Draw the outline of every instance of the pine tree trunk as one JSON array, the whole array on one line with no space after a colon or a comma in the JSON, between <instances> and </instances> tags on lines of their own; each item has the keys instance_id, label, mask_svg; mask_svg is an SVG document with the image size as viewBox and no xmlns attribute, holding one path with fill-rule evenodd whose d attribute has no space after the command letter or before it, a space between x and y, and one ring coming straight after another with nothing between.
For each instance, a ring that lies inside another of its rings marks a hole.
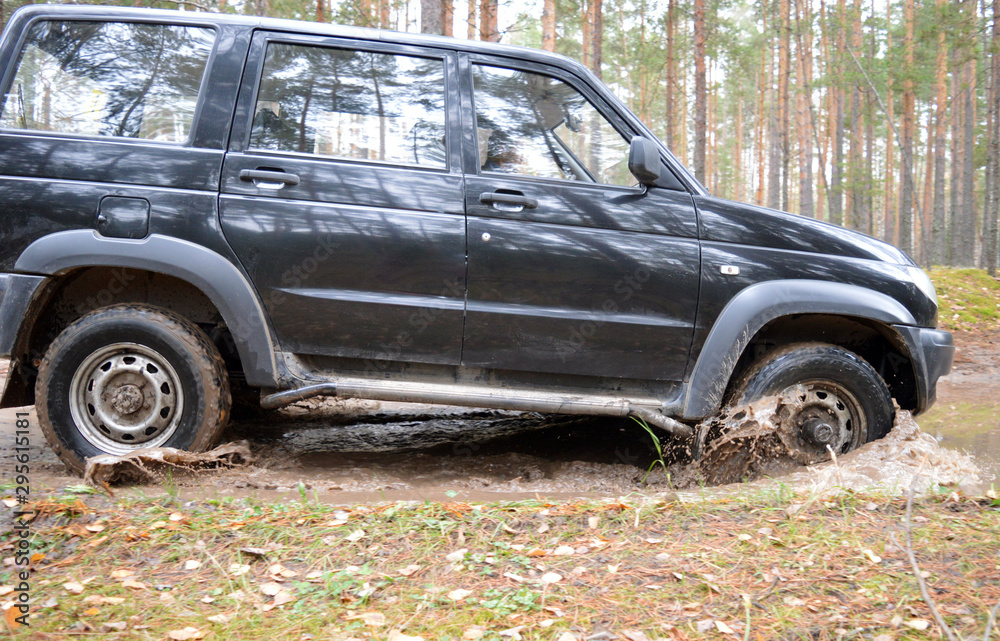
<instances>
[{"instance_id":1,"label":"pine tree trunk","mask_svg":"<svg viewBox=\"0 0 1000 641\"><path fill-rule=\"evenodd\" d=\"M903 176L900 201L899 219L900 225L900 237L899 248L911 255L913 251L914 189L913 158L914 140L915 96L914 83L911 76L907 75L904 81L903 106L902 148L903 158ZM915 15L914 0L905 0L905 28L904 45L906 68L912 70L914 58L914 29Z\"/></svg>"},{"instance_id":2,"label":"pine tree trunk","mask_svg":"<svg viewBox=\"0 0 1000 641\"><path fill-rule=\"evenodd\" d=\"M591 69L599 79L603 77L602 69L603 57L603 0L590 0L590 8L593 16L592 23L592 32L591 36L592 42Z\"/></svg>"},{"instance_id":3,"label":"pine tree trunk","mask_svg":"<svg viewBox=\"0 0 1000 641\"><path fill-rule=\"evenodd\" d=\"M677 80L675 53L675 0L668 0L666 33L667 38L666 85L665 93L666 97L665 110L665 143L672 151L675 146L674 132L675 114L675 91Z\"/></svg>"},{"instance_id":4,"label":"pine tree trunk","mask_svg":"<svg viewBox=\"0 0 1000 641\"><path fill-rule=\"evenodd\" d=\"M421 33L442 35L442 0L421 0Z\"/></svg>"},{"instance_id":5,"label":"pine tree trunk","mask_svg":"<svg viewBox=\"0 0 1000 641\"><path fill-rule=\"evenodd\" d=\"M962 169L962 203L961 246L966 249L961 255L960 266L975 266L976 228L977 216L974 184L975 170L974 162L975 120L976 57L972 57L965 63L965 80L966 86L963 90L963 143L964 147ZM975 15L974 7L971 14Z\"/></svg>"},{"instance_id":6,"label":"pine tree trunk","mask_svg":"<svg viewBox=\"0 0 1000 641\"><path fill-rule=\"evenodd\" d=\"M467 40L474 40L477 33L477 10L478 4L477 0L468 0L467 36Z\"/></svg>"},{"instance_id":7,"label":"pine tree trunk","mask_svg":"<svg viewBox=\"0 0 1000 641\"><path fill-rule=\"evenodd\" d=\"M480 0L480 40L491 42L499 42L500 36L498 29L497 20L498 0Z\"/></svg>"},{"instance_id":8,"label":"pine tree trunk","mask_svg":"<svg viewBox=\"0 0 1000 641\"><path fill-rule=\"evenodd\" d=\"M450 37L454 35L454 0L442 0L442 34ZM387 25L388 27L388 10L386 16ZM386 0L387 10L389 5L388 0Z\"/></svg>"},{"instance_id":9,"label":"pine tree trunk","mask_svg":"<svg viewBox=\"0 0 1000 641\"><path fill-rule=\"evenodd\" d=\"M838 0L837 7L836 34L836 51L834 63L837 69L833 74L834 79L833 94L834 109L832 116L834 120L833 143L833 162L831 168L831 181L828 196L829 204L830 222L840 225L844 225L844 201L843 176L844 154L844 91L843 54L846 43L846 0Z\"/></svg>"},{"instance_id":10,"label":"pine tree trunk","mask_svg":"<svg viewBox=\"0 0 1000 641\"><path fill-rule=\"evenodd\" d=\"M928 106L927 112L926 149L924 160L924 168L925 172L923 184L923 195L919 205L921 218L920 235L920 241L916 248L921 265L930 265L930 260L933 223L932 218L933 182L934 135L935 129L934 125L933 110Z\"/></svg>"},{"instance_id":11,"label":"pine tree trunk","mask_svg":"<svg viewBox=\"0 0 1000 641\"><path fill-rule=\"evenodd\" d=\"M798 90L796 95L797 109L796 127L798 132L799 162L799 213L804 216L814 217L813 180L812 170L813 160L813 149L809 107L810 95L806 92L811 85L811 62L812 42L811 31L808 27L811 23L809 0L802 0L801 15L797 21L798 27L806 33L799 33L797 52L798 66L796 71ZM800 12L797 5L796 12Z\"/></svg>"},{"instance_id":12,"label":"pine tree trunk","mask_svg":"<svg viewBox=\"0 0 1000 641\"><path fill-rule=\"evenodd\" d=\"M945 197L946 166L945 161L946 150L945 131L946 112L948 99L947 90L947 47L944 28L939 28L935 80L935 120L933 220L929 265L944 265L947 258L946 208ZM939 11L943 9L947 0L937 0L936 5Z\"/></svg>"},{"instance_id":13,"label":"pine tree trunk","mask_svg":"<svg viewBox=\"0 0 1000 641\"><path fill-rule=\"evenodd\" d=\"M861 230L865 230L864 217L864 163L861 82L860 78L852 82L851 91L850 120L850 143L848 167L848 214L847 226ZM862 9L860 0L855 0L851 15L851 48L855 57L861 56L862 38Z\"/></svg>"},{"instance_id":14,"label":"pine tree trunk","mask_svg":"<svg viewBox=\"0 0 1000 641\"><path fill-rule=\"evenodd\" d=\"M694 132L694 169L696 178L703 184L707 183L705 170L707 102L706 71L706 35L705 12L705 0L694 0L694 45L695 67L695 109Z\"/></svg>"},{"instance_id":15,"label":"pine tree trunk","mask_svg":"<svg viewBox=\"0 0 1000 641\"><path fill-rule=\"evenodd\" d=\"M316 7L315 19L316 17L316 22L322 23L326 22L324 4L325 0L316 0L315 9Z\"/></svg>"},{"instance_id":16,"label":"pine tree trunk","mask_svg":"<svg viewBox=\"0 0 1000 641\"><path fill-rule=\"evenodd\" d=\"M956 265L960 255L964 250L960 244L961 240L959 228L961 224L961 215L960 211L962 186L961 173L962 160L964 149L962 138L964 131L962 124L963 109L961 108L962 94L960 75L960 67L957 62L959 53L953 49L952 56L951 78L952 84L952 100L949 111L951 135L950 181L951 183L949 209L950 213L949 222L949 247L947 261L947 265Z\"/></svg>"},{"instance_id":17,"label":"pine tree trunk","mask_svg":"<svg viewBox=\"0 0 1000 641\"><path fill-rule=\"evenodd\" d=\"M555 52L556 34L556 4L555 0L544 0L543 4L542 21L542 46L545 51Z\"/></svg>"},{"instance_id":18,"label":"pine tree trunk","mask_svg":"<svg viewBox=\"0 0 1000 641\"><path fill-rule=\"evenodd\" d=\"M989 120L988 144L989 146L988 161L990 167L989 178L985 186L989 197L987 201L989 205L984 212L984 264L991 275L996 276L1000 261L998 257L1000 241L1000 0L993 0L992 53L991 58L992 66L989 107L992 114Z\"/></svg>"},{"instance_id":19,"label":"pine tree trunk","mask_svg":"<svg viewBox=\"0 0 1000 641\"><path fill-rule=\"evenodd\" d=\"M790 119L789 78L790 72L790 37L789 0L779 0L779 21L780 29L778 38L779 54L778 99L778 133L780 152L780 167L781 203L779 209L786 210L790 209L789 196L789 166L791 154L789 137Z\"/></svg>"},{"instance_id":20,"label":"pine tree trunk","mask_svg":"<svg viewBox=\"0 0 1000 641\"><path fill-rule=\"evenodd\" d=\"M890 126L886 128L886 150L884 188L883 239L891 244L898 245L898 235L896 211L896 199L895 188L896 180L894 127ZM891 70L887 79L887 118L891 121L894 117L895 111L894 102L895 98L893 89L892 76ZM893 51L892 31L890 27L887 31L887 51ZM887 24L891 26L891 17L892 5L887 4Z\"/></svg>"}]
</instances>

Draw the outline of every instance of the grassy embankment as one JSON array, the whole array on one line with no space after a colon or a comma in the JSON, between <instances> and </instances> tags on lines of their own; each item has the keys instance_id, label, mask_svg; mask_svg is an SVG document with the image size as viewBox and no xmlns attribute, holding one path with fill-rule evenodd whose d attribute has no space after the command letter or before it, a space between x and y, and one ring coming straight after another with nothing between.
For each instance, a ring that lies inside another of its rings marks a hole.
<instances>
[{"instance_id":1,"label":"grassy embankment","mask_svg":"<svg viewBox=\"0 0 1000 641\"><path fill-rule=\"evenodd\" d=\"M973 269L963 269L936 267L928 272L936 288L939 301L939 321L942 327L952 330L1000 329L1000 281L990 276L985 270Z\"/></svg>"},{"instance_id":2,"label":"grassy embankment","mask_svg":"<svg viewBox=\"0 0 1000 641\"><path fill-rule=\"evenodd\" d=\"M65 493L35 505L35 553L31 631L20 628L14 635L61 639L67 631L141 639L185 638L242 639L474 639L585 639L604 630L625 639L939 638L906 557L905 500L845 494L810 500L779 490L696 502L634 500L550 504L543 501L487 504L392 504L341 509L304 501L270 504L243 499L182 504L174 499L114 499ZM966 638L980 638L991 606L1000 600L1000 500L957 496L946 491L917 500L912 521L913 546L941 614Z\"/></svg>"}]
</instances>

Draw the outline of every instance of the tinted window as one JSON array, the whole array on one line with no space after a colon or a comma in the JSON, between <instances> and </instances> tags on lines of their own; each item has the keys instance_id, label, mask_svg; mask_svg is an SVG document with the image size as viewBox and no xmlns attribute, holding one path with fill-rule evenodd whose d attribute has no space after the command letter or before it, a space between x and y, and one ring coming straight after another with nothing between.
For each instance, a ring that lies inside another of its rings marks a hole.
<instances>
[{"instance_id":1,"label":"tinted window","mask_svg":"<svg viewBox=\"0 0 1000 641\"><path fill-rule=\"evenodd\" d=\"M268 48L253 123L250 144L252 148L442 168L446 167L445 144L444 72L442 60L360 51L272 43Z\"/></svg>"},{"instance_id":2,"label":"tinted window","mask_svg":"<svg viewBox=\"0 0 1000 641\"><path fill-rule=\"evenodd\" d=\"M189 138L199 90L214 40L214 31L210 29L165 25L88 22L41 22L31 29L18 61L16 76L6 96L0 126L7 128L46 131L73 134L127 137L179 143Z\"/></svg>"},{"instance_id":3,"label":"tinted window","mask_svg":"<svg viewBox=\"0 0 1000 641\"><path fill-rule=\"evenodd\" d=\"M578 91L560 80L541 74L480 65L473 65L480 166L483 171L487 171L630 186L637 183L627 167L629 143Z\"/></svg>"}]
</instances>

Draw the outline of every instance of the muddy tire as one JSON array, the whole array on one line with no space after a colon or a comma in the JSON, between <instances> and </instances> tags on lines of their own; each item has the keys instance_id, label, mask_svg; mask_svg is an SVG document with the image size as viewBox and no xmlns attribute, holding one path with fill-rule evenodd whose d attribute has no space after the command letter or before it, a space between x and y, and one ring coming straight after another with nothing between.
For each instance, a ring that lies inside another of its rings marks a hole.
<instances>
[{"instance_id":1,"label":"muddy tire","mask_svg":"<svg viewBox=\"0 0 1000 641\"><path fill-rule=\"evenodd\" d=\"M176 313L151 306L135 304L107 307L87 314L67 327L49 347L40 366L36 384L37 414L45 439L69 469L82 474L86 458L101 454L121 455L143 447L169 447L200 452L214 445L230 417L231 399L225 364L216 347L199 327Z\"/></svg>"},{"instance_id":2,"label":"muddy tire","mask_svg":"<svg viewBox=\"0 0 1000 641\"><path fill-rule=\"evenodd\" d=\"M840 455L886 435L894 424L894 407L890 393L884 381L868 363L852 352L836 346L822 343L800 343L786 346L766 354L750 366L735 383L729 396L729 405L734 406L752 402L766 396L796 392L800 398L796 408L782 419L795 430L799 448L805 456L828 457L827 446Z\"/></svg>"}]
</instances>

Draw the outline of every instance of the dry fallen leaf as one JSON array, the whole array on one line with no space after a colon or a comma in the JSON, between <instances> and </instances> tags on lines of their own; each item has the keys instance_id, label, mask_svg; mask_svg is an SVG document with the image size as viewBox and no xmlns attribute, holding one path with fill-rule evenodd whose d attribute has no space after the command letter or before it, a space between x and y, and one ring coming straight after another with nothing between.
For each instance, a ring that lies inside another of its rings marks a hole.
<instances>
[{"instance_id":1,"label":"dry fallen leaf","mask_svg":"<svg viewBox=\"0 0 1000 641\"><path fill-rule=\"evenodd\" d=\"M100 610L97 608L92 608L94 607L83 610L83 614L87 616L94 616L100 613Z\"/></svg>"},{"instance_id":2,"label":"dry fallen leaf","mask_svg":"<svg viewBox=\"0 0 1000 641\"><path fill-rule=\"evenodd\" d=\"M275 596L282 590L282 586L278 583L274 582L268 582L260 585L260 591L264 594L268 596Z\"/></svg>"},{"instance_id":3,"label":"dry fallen leaf","mask_svg":"<svg viewBox=\"0 0 1000 641\"><path fill-rule=\"evenodd\" d=\"M81 583L77 582L67 582L69 583L64 583L62 587L72 594L80 594L84 591L84 587Z\"/></svg>"},{"instance_id":4,"label":"dry fallen leaf","mask_svg":"<svg viewBox=\"0 0 1000 641\"><path fill-rule=\"evenodd\" d=\"M715 625L719 632L726 634L735 634L735 631L725 623L721 621L716 620Z\"/></svg>"},{"instance_id":5,"label":"dry fallen leaf","mask_svg":"<svg viewBox=\"0 0 1000 641\"><path fill-rule=\"evenodd\" d=\"M4 585L0 586L0 596L3 596L9 594L14 591L14 587L9 585Z\"/></svg>"},{"instance_id":6,"label":"dry fallen leaf","mask_svg":"<svg viewBox=\"0 0 1000 641\"><path fill-rule=\"evenodd\" d=\"M465 547L460 549L446 555L445 560L451 563L456 563L464 560L465 556L468 551Z\"/></svg>"},{"instance_id":7,"label":"dry fallen leaf","mask_svg":"<svg viewBox=\"0 0 1000 641\"><path fill-rule=\"evenodd\" d=\"M110 597L99 595L91 595L84 598L83 603L90 605L113 604L119 604L123 603L127 600L122 597Z\"/></svg>"},{"instance_id":8,"label":"dry fallen leaf","mask_svg":"<svg viewBox=\"0 0 1000 641\"><path fill-rule=\"evenodd\" d=\"M621 636L625 637L629 641L650 641L649 637L644 633L638 630L621 630Z\"/></svg>"},{"instance_id":9,"label":"dry fallen leaf","mask_svg":"<svg viewBox=\"0 0 1000 641\"><path fill-rule=\"evenodd\" d=\"M196 628L188 626L182 629L168 632L168 637L175 641L187 641L200 639L204 637L205 633Z\"/></svg>"},{"instance_id":10,"label":"dry fallen leaf","mask_svg":"<svg viewBox=\"0 0 1000 641\"><path fill-rule=\"evenodd\" d=\"M563 545L555 548L553 555L558 556L568 556L574 554L574 548L572 547Z\"/></svg>"},{"instance_id":11,"label":"dry fallen leaf","mask_svg":"<svg viewBox=\"0 0 1000 641\"><path fill-rule=\"evenodd\" d=\"M450 592L445 595L450 599L456 601L462 600L466 598L472 594L472 591L463 589L457 589Z\"/></svg>"},{"instance_id":12,"label":"dry fallen leaf","mask_svg":"<svg viewBox=\"0 0 1000 641\"><path fill-rule=\"evenodd\" d=\"M172 522L179 522L183 520L185 518L183 514L174 512L170 515L169 520Z\"/></svg>"},{"instance_id":13,"label":"dry fallen leaf","mask_svg":"<svg viewBox=\"0 0 1000 641\"><path fill-rule=\"evenodd\" d=\"M98 533L106 529L104 525L97 523L98 524L93 524L85 526L86 530L93 533Z\"/></svg>"},{"instance_id":14,"label":"dry fallen leaf","mask_svg":"<svg viewBox=\"0 0 1000 641\"><path fill-rule=\"evenodd\" d=\"M399 574L403 576L408 577L412 575L421 569L421 566L415 564L411 564L399 570Z\"/></svg>"},{"instance_id":15,"label":"dry fallen leaf","mask_svg":"<svg viewBox=\"0 0 1000 641\"><path fill-rule=\"evenodd\" d=\"M389 632L388 641L424 641L423 637L417 636L409 636L404 634L398 630L394 629Z\"/></svg>"},{"instance_id":16,"label":"dry fallen leaf","mask_svg":"<svg viewBox=\"0 0 1000 641\"><path fill-rule=\"evenodd\" d=\"M905 625L916 630L921 631L927 630L930 626L929 621L922 619L912 619L905 622Z\"/></svg>"},{"instance_id":17,"label":"dry fallen leaf","mask_svg":"<svg viewBox=\"0 0 1000 641\"><path fill-rule=\"evenodd\" d=\"M123 631L127 629L127 623L123 622L107 622L102 624L102 630L106 632L119 631Z\"/></svg>"},{"instance_id":18,"label":"dry fallen leaf","mask_svg":"<svg viewBox=\"0 0 1000 641\"><path fill-rule=\"evenodd\" d=\"M806 605L806 601L802 599L795 597L790 596L784 598L783 601L785 604L794 607L800 607Z\"/></svg>"},{"instance_id":19,"label":"dry fallen leaf","mask_svg":"<svg viewBox=\"0 0 1000 641\"><path fill-rule=\"evenodd\" d=\"M367 612L346 617L349 620L361 619L366 625L373 627L379 627L384 626L387 622L385 615L379 612Z\"/></svg>"},{"instance_id":20,"label":"dry fallen leaf","mask_svg":"<svg viewBox=\"0 0 1000 641\"><path fill-rule=\"evenodd\" d=\"M556 641L580 641L580 637L572 632L566 631L559 636Z\"/></svg>"},{"instance_id":21,"label":"dry fallen leaf","mask_svg":"<svg viewBox=\"0 0 1000 641\"><path fill-rule=\"evenodd\" d=\"M365 532L361 529L357 529L347 536L346 540L353 542L359 541L361 539L365 537Z\"/></svg>"},{"instance_id":22,"label":"dry fallen leaf","mask_svg":"<svg viewBox=\"0 0 1000 641\"><path fill-rule=\"evenodd\" d=\"M500 636L507 637L514 639L514 641L521 641L522 637L520 632L528 626L522 625L507 629L499 632Z\"/></svg>"},{"instance_id":23,"label":"dry fallen leaf","mask_svg":"<svg viewBox=\"0 0 1000 641\"><path fill-rule=\"evenodd\" d=\"M547 584L551 584L556 583L562 580L562 576L559 574L554 572L550 572L545 574L541 577L542 582Z\"/></svg>"},{"instance_id":24,"label":"dry fallen leaf","mask_svg":"<svg viewBox=\"0 0 1000 641\"><path fill-rule=\"evenodd\" d=\"M882 559L871 550L869 549L864 549L863 553L872 563L876 564L880 563Z\"/></svg>"},{"instance_id":25,"label":"dry fallen leaf","mask_svg":"<svg viewBox=\"0 0 1000 641\"><path fill-rule=\"evenodd\" d=\"M138 590L145 590L146 588L145 584L141 582L129 579L127 579L121 582L122 587Z\"/></svg>"},{"instance_id":26,"label":"dry fallen leaf","mask_svg":"<svg viewBox=\"0 0 1000 641\"><path fill-rule=\"evenodd\" d=\"M473 626L466 629L463 633L462 638L468 641L472 641L481 637L485 634L485 628L480 626Z\"/></svg>"},{"instance_id":27,"label":"dry fallen leaf","mask_svg":"<svg viewBox=\"0 0 1000 641\"><path fill-rule=\"evenodd\" d=\"M114 579L122 579L136 575L133 570L119 569L111 571L110 577Z\"/></svg>"},{"instance_id":28,"label":"dry fallen leaf","mask_svg":"<svg viewBox=\"0 0 1000 641\"><path fill-rule=\"evenodd\" d=\"M233 618L229 615L225 614L220 614L207 617L208 621L219 624L224 624L229 622Z\"/></svg>"},{"instance_id":29,"label":"dry fallen leaf","mask_svg":"<svg viewBox=\"0 0 1000 641\"><path fill-rule=\"evenodd\" d=\"M229 573L237 577L246 574L250 571L250 566L245 564L233 563L228 568Z\"/></svg>"},{"instance_id":30,"label":"dry fallen leaf","mask_svg":"<svg viewBox=\"0 0 1000 641\"><path fill-rule=\"evenodd\" d=\"M185 562L184 567L185 570L193 570L197 569L201 567L201 562L197 560L189 560Z\"/></svg>"},{"instance_id":31,"label":"dry fallen leaf","mask_svg":"<svg viewBox=\"0 0 1000 641\"><path fill-rule=\"evenodd\" d=\"M280 606L295 601L296 597L295 594L288 590L282 590L275 594L274 597L272 607Z\"/></svg>"}]
</instances>

